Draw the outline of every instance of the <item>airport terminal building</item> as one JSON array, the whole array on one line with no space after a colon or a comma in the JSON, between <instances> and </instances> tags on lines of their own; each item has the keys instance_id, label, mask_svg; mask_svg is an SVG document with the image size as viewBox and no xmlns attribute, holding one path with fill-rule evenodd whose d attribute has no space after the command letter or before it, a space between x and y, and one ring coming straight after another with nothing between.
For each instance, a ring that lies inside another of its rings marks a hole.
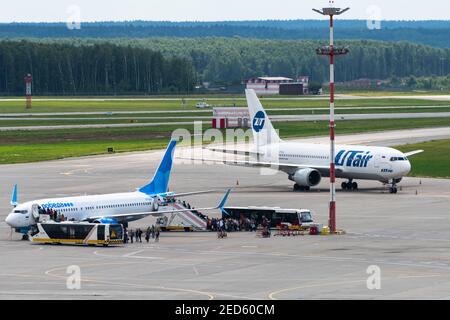
<instances>
[{"instance_id":1,"label":"airport terminal building","mask_svg":"<svg viewBox=\"0 0 450 320\"><path fill-rule=\"evenodd\" d=\"M245 81L247 89L253 89L259 95L304 95L309 93L308 87L309 81L309 76L300 76L295 80L291 78L281 77L261 77L248 79Z\"/></svg>"}]
</instances>

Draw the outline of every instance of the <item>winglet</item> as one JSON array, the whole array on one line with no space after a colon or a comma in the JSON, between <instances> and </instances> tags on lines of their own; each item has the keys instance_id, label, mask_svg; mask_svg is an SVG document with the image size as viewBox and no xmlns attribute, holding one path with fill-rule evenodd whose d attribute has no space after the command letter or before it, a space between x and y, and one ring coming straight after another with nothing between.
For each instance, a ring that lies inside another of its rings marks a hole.
<instances>
[{"instance_id":1,"label":"winglet","mask_svg":"<svg viewBox=\"0 0 450 320\"><path fill-rule=\"evenodd\" d=\"M217 207L218 209L222 210L226 203L228 198L231 191L231 189L228 189L221 201Z\"/></svg>"},{"instance_id":2,"label":"winglet","mask_svg":"<svg viewBox=\"0 0 450 320\"><path fill-rule=\"evenodd\" d=\"M15 184L13 188L13 190L11 198L11 202L10 202L13 207L16 207L18 205L17 198L17 184Z\"/></svg>"},{"instance_id":3,"label":"winglet","mask_svg":"<svg viewBox=\"0 0 450 320\"><path fill-rule=\"evenodd\" d=\"M228 198L231 191L231 189L228 189L226 193L217 207L221 212L222 213L227 213L225 214L229 215L224 209L224 207L226 203Z\"/></svg>"},{"instance_id":4,"label":"winglet","mask_svg":"<svg viewBox=\"0 0 450 320\"><path fill-rule=\"evenodd\" d=\"M151 182L148 184L140 188L139 191L144 193L148 195L153 195L167 192L170 175L172 167L174 150L176 145L176 140L172 139L169 143L164 155L159 165L158 169L157 169Z\"/></svg>"}]
</instances>

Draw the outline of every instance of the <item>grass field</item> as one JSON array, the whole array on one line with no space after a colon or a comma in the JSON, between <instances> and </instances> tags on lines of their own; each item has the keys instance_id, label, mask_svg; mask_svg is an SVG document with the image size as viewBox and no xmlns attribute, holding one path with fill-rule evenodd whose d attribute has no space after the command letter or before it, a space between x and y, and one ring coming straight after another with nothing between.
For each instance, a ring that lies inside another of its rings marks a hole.
<instances>
[{"instance_id":1,"label":"grass field","mask_svg":"<svg viewBox=\"0 0 450 320\"><path fill-rule=\"evenodd\" d=\"M204 131L210 127L210 121L199 117L211 117L212 109L200 110L195 108L195 104L205 98L210 105L247 107L244 95L218 95L216 96L190 96L182 105L182 96L138 98L104 99L95 97L91 100L66 99L62 101L56 99L34 101L31 113L88 112L102 112L97 115L56 115L32 116L30 120L17 119L0 121L0 126L76 125L85 124L116 124L160 122L191 122L197 119L204 121L203 126ZM28 131L10 131L0 132L0 164L31 162L92 155L105 154L111 146L117 152L139 151L165 148L173 131L181 127L193 132L193 125L169 125L138 127L94 129L87 128ZM395 97L372 99L368 96L381 96L376 93L350 93L369 97L360 99L338 99L336 114L364 113L446 112L450 112L450 101L429 101L417 98L397 99ZM450 126L450 117L418 119L401 119L337 121L337 134L346 134L390 130ZM412 157L413 167L412 175L450 177L449 168L450 158L450 141L446 140L411 146L401 146L401 150L426 149L425 153ZM289 98L267 97L260 100L268 111L268 115L290 115L327 114L328 101L326 97ZM328 135L328 121L309 121L307 122L275 122L274 127L279 129L282 137L287 138ZM24 106L24 101L10 101L0 98L0 117L5 118L4 113L30 113ZM148 114L113 114L118 111L124 112L145 111L153 112ZM165 119L152 119L147 117L162 117ZM423 93L401 93L413 95ZM48 121L41 118L53 118ZM338 109L346 107L353 109ZM276 110L283 108L289 110ZM311 108L318 110L305 110Z\"/></svg>"},{"instance_id":2,"label":"grass field","mask_svg":"<svg viewBox=\"0 0 450 320\"><path fill-rule=\"evenodd\" d=\"M425 150L423 153L409 157L409 159L412 165L412 170L409 176L443 178L450 178L450 140L438 140L436 141L432 141L421 143L399 146L396 148L404 152L422 149Z\"/></svg>"},{"instance_id":3,"label":"grass field","mask_svg":"<svg viewBox=\"0 0 450 320\"><path fill-rule=\"evenodd\" d=\"M107 116L103 115L95 116L67 116L39 117L35 116L31 118L17 120L17 118L5 120L3 117L0 121L0 127L44 126L73 125L108 124L152 123L179 122L186 122L203 121L206 123L210 123L211 113L189 113L183 114L178 117L172 116L167 114L124 115ZM357 114L399 113L442 112L450 112L450 107L432 108L419 108L410 109L376 109L364 110L360 109L354 110L336 110L336 115ZM295 110L290 111L268 111L268 115L319 115L328 114L327 110Z\"/></svg>"},{"instance_id":4,"label":"grass field","mask_svg":"<svg viewBox=\"0 0 450 320\"><path fill-rule=\"evenodd\" d=\"M0 132L0 164L30 162L100 154L106 154L108 147L113 147L117 152L136 151L164 148L173 131L179 127L175 125L171 126L164 126L133 128L89 129L22 131L16 131ZM400 119L379 121L375 120L337 121L337 134L345 134L400 129L450 126L450 118L430 118L428 119ZM275 128L280 130L281 137L286 138L328 135L328 123L324 121L312 121L310 122L280 122L274 123ZM192 132L193 125L182 126ZM204 131L209 128L209 123L203 127Z\"/></svg>"},{"instance_id":5,"label":"grass field","mask_svg":"<svg viewBox=\"0 0 450 320\"><path fill-rule=\"evenodd\" d=\"M0 99L0 114L5 113L25 113L78 112L85 112L94 111L103 112L126 111L149 111L153 110L157 111L176 110L197 110L194 105L199 101L191 100L187 101L185 106L182 105L181 99L153 100L130 100L122 99L118 100L92 101L67 100L63 101L54 100L44 101L34 101L32 110L26 110L24 101L5 101ZM384 99L356 99L336 100L336 107L365 107L388 106L450 106L450 101L429 101L421 99L403 99L388 98ZM306 99L302 100L294 99L284 99L262 98L261 101L265 108L276 108L327 107L329 102L325 99ZM211 105L218 106L229 106L246 107L246 102L244 96L240 98L230 98L226 99L216 98L209 98L205 100Z\"/></svg>"}]
</instances>

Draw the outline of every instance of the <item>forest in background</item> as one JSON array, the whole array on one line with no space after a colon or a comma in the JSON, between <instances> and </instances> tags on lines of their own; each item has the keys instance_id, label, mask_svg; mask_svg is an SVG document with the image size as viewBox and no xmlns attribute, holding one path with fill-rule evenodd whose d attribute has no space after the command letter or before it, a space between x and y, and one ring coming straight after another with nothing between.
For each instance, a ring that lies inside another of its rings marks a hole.
<instances>
[{"instance_id":1,"label":"forest in background","mask_svg":"<svg viewBox=\"0 0 450 320\"><path fill-rule=\"evenodd\" d=\"M192 91L197 82L196 73L191 62L187 59L175 56L163 56L161 52L134 46L126 46L109 43L101 43L90 45L75 45L68 43L44 43L24 41L0 41L0 92L4 95L22 95L24 91L24 76L29 73L33 75L33 95L82 95L99 94L104 95L126 93L135 94L188 93Z\"/></svg>"},{"instance_id":2,"label":"forest in background","mask_svg":"<svg viewBox=\"0 0 450 320\"><path fill-rule=\"evenodd\" d=\"M47 39L0 41L0 93L6 95L23 94L23 76L30 72L34 79L34 93L42 95L53 94L73 95L92 94L144 94L191 93L195 85L205 82L221 85L241 84L244 79L261 76L280 76L295 77L301 75L310 76L312 81L322 83L328 80L328 63L325 57L317 56L314 49L324 43L322 41L268 40L233 38L150 38L146 39ZM350 52L347 56L336 59L336 81L343 82L364 78L371 79L382 79L413 77L446 76L450 73L450 50L402 42L356 41L338 41L349 47Z\"/></svg>"},{"instance_id":3,"label":"forest in background","mask_svg":"<svg viewBox=\"0 0 450 320\"><path fill-rule=\"evenodd\" d=\"M323 20L262 20L260 21L232 21L210 22L180 22L146 21L104 22L81 23L81 29L68 29L65 23L6 23L0 24L0 38L6 39L17 38L106 38L122 38L175 37L182 38L223 37L236 37L266 39L303 40L328 39L328 23ZM352 40L360 39L388 41L406 41L444 48L450 48L450 21L381 21L380 29L368 28L366 20L343 20L339 19L335 25L336 38Z\"/></svg>"}]
</instances>

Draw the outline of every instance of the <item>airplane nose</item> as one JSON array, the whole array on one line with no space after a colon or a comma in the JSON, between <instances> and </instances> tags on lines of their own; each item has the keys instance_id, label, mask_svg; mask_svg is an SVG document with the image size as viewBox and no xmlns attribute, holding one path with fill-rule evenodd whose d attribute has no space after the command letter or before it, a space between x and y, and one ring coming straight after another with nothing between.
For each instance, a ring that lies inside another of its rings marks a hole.
<instances>
[{"instance_id":1,"label":"airplane nose","mask_svg":"<svg viewBox=\"0 0 450 320\"><path fill-rule=\"evenodd\" d=\"M9 226L13 227L12 222L13 219L11 215L8 215L5 220L5 221Z\"/></svg>"},{"instance_id":2,"label":"airplane nose","mask_svg":"<svg viewBox=\"0 0 450 320\"><path fill-rule=\"evenodd\" d=\"M407 161L405 165L405 175L408 174L411 170L411 165L410 161Z\"/></svg>"},{"instance_id":3,"label":"airplane nose","mask_svg":"<svg viewBox=\"0 0 450 320\"><path fill-rule=\"evenodd\" d=\"M11 214L10 214L6 217L5 221L9 226L14 228L15 227L19 227L17 222L18 222L16 218Z\"/></svg>"}]
</instances>

